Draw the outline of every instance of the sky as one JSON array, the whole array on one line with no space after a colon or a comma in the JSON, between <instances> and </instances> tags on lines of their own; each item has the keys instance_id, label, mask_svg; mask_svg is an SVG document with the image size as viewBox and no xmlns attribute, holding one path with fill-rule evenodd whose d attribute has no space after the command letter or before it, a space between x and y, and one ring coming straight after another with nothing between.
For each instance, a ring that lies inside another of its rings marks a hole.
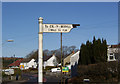
<instances>
[{"instance_id":1,"label":"sky","mask_svg":"<svg viewBox=\"0 0 120 84\"><path fill-rule=\"evenodd\" d=\"M70 46L75 45L79 50L81 44L86 42L88 40L92 41L94 35L97 38L106 39L108 45L113 45L118 43L118 3L116 2L66 2L21 2L17 3L13 2L3 2L2 5L2 43L3 41L2 50L3 54L2 52L3 57L7 57L6 56L10 57L14 55L14 53L16 57L24 57L32 51L38 49L38 28L39 30L38 23L38 19L39 17L43 17L43 23L65 23L76 24L80 24L80 26L71 30L71 32L67 33L63 33L63 45L66 46ZM60 48L60 33L43 33L43 50L48 49L48 50L52 50ZM13 39L15 41L13 42L7 42L5 41L9 39Z\"/></svg>"}]
</instances>

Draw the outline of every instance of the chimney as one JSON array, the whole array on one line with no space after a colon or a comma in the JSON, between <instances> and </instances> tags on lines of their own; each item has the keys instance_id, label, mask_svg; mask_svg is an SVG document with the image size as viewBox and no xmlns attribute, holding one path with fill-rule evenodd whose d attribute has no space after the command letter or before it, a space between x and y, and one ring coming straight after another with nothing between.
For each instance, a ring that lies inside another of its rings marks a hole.
<instances>
[{"instance_id":1,"label":"chimney","mask_svg":"<svg viewBox=\"0 0 120 84\"><path fill-rule=\"evenodd\" d=\"M73 49L72 54L74 54L75 53Z\"/></svg>"}]
</instances>

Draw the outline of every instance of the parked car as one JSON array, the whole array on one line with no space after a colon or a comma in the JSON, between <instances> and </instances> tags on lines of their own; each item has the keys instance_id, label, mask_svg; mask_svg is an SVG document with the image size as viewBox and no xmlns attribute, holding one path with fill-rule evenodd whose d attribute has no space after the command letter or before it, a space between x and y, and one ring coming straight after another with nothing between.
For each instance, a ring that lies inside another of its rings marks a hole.
<instances>
[{"instance_id":1,"label":"parked car","mask_svg":"<svg viewBox=\"0 0 120 84\"><path fill-rule=\"evenodd\" d=\"M14 74L14 69L5 69L1 71L5 72L6 75L9 75Z\"/></svg>"},{"instance_id":2,"label":"parked car","mask_svg":"<svg viewBox=\"0 0 120 84\"><path fill-rule=\"evenodd\" d=\"M90 82L90 80L88 79L83 79L83 82Z\"/></svg>"},{"instance_id":3,"label":"parked car","mask_svg":"<svg viewBox=\"0 0 120 84\"><path fill-rule=\"evenodd\" d=\"M53 68L52 67L51 72L61 72L61 69L59 68Z\"/></svg>"}]
</instances>

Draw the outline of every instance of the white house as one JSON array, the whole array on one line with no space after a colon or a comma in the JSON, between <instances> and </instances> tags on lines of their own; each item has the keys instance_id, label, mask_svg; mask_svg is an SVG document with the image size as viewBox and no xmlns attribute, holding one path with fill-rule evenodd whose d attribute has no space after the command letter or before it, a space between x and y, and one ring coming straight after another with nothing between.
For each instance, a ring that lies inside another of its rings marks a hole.
<instances>
[{"instance_id":1,"label":"white house","mask_svg":"<svg viewBox=\"0 0 120 84\"><path fill-rule=\"evenodd\" d=\"M78 72L77 74L77 68L79 59L79 55L80 51L77 51L76 53L72 55L70 59L71 71L71 77L77 76Z\"/></svg>"},{"instance_id":2,"label":"white house","mask_svg":"<svg viewBox=\"0 0 120 84\"><path fill-rule=\"evenodd\" d=\"M107 61L116 61L118 58L118 48L119 50L118 45L109 45L107 51L107 57L108 55Z\"/></svg>"},{"instance_id":3,"label":"white house","mask_svg":"<svg viewBox=\"0 0 120 84\"><path fill-rule=\"evenodd\" d=\"M44 68L47 66L57 66L58 64L57 57L54 55L52 55L48 60L44 61Z\"/></svg>"},{"instance_id":4,"label":"white house","mask_svg":"<svg viewBox=\"0 0 120 84\"><path fill-rule=\"evenodd\" d=\"M70 61L70 65L73 66L74 66L76 62L78 65L79 55L80 51L77 51L76 53L71 56Z\"/></svg>"},{"instance_id":5,"label":"white house","mask_svg":"<svg viewBox=\"0 0 120 84\"><path fill-rule=\"evenodd\" d=\"M36 64L35 59L31 59L30 61L25 63L24 61L24 63L20 63L20 69L26 69L33 68L37 68L37 62Z\"/></svg>"}]
</instances>

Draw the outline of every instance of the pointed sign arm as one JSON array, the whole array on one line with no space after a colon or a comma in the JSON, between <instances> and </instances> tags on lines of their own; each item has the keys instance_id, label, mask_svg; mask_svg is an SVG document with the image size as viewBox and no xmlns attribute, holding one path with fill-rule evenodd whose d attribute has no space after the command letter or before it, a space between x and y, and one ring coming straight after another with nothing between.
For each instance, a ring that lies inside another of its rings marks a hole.
<instances>
[{"instance_id":1,"label":"pointed sign arm","mask_svg":"<svg viewBox=\"0 0 120 84\"><path fill-rule=\"evenodd\" d=\"M73 28L78 28L76 27L81 25L79 24L72 24Z\"/></svg>"}]
</instances>

